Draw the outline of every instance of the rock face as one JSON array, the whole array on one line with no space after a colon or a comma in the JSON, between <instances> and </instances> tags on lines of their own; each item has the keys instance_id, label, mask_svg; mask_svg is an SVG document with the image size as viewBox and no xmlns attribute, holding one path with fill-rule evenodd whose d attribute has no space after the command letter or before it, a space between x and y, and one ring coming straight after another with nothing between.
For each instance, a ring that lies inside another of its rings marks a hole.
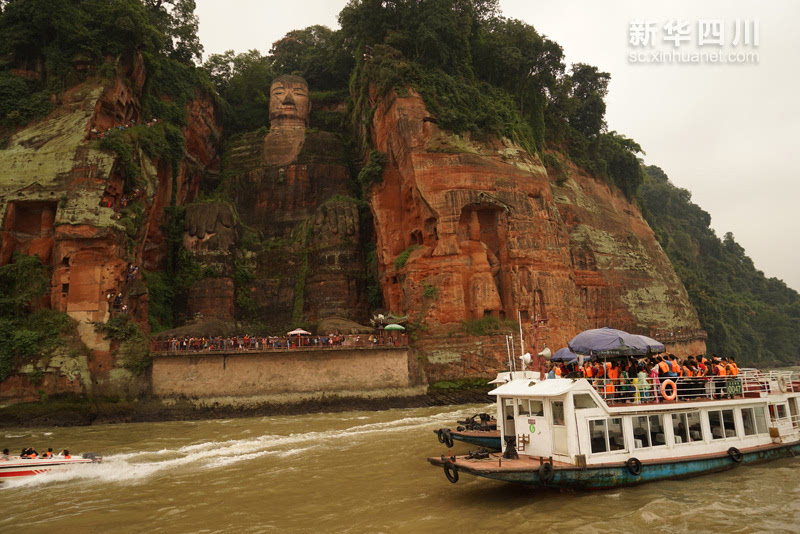
<instances>
[{"instance_id":1,"label":"rock face","mask_svg":"<svg viewBox=\"0 0 800 534\"><path fill-rule=\"evenodd\" d=\"M116 366L108 340L94 331L91 321L105 322L112 313L113 296L122 293L122 301L134 318L146 327L147 295L140 279L128 279L128 265L135 264L149 269L163 268L166 250L163 232L164 207L169 205L176 184L175 197L180 204L194 198L202 176L218 168L218 126L210 99L199 97L187 105L187 124L184 128L187 156L177 169L175 182L169 162L151 160L142 153L137 154L141 169L136 195L125 189L124 166L116 154L99 148L93 138L108 129L140 122L141 105L138 100L146 74L140 58L111 80L92 78L68 90L49 117L30 125L13 136L5 149L0 150L0 212L3 218L0 264L8 263L14 251L36 255L53 270L49 299L52 308L65 312L78 321L80 338L92 351L87 373L78 383L71 378L68 383L81 384L93 394L120 394L119 385L131 381L123 376L127 371ZM63 380L54 378L44 383L61 384Z\"/></svg>"},{"instance_id":2,"label":"rock face","mask_svg":"<svg viewBox=\"0 0 800 534\"><path fill-rule=\"evenodd\" d=\"M491 316L516 320L519 312L530 348L532 318L547 319L547 345L558 349L580 330L608 325L644 334L651 329L698 328L698 319L674 270L636 207L606 185L571 167L565 180L550 177L541 162L506 140L479 143L440 132L418 94L400 98L394 92L377 100L371 129L373 144L389 156L382 182L372 188L368 199L375 223L379 269L386 307L398 313L408 313L426 323L432 336L453 332L461 321Z\"/></svg>"}]
</instances>

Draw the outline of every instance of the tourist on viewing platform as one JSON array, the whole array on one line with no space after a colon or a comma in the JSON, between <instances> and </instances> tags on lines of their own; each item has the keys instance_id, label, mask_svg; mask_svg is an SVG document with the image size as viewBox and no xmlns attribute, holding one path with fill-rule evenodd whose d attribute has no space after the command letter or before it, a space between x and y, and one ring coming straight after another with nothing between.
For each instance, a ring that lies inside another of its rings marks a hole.
<instances>
[{"instance_id":1,"label":"tourist on viewing platform","mask_svg":"<svg viewBox=\"0 0 800 534\"><path fill-rule=\"evenodd\" d=\"M647 373L645 369L644 365L639 365L637 369L636 379L637 381L637 402L649 402L650 398L649 383Z\"/></svg>"},{"instance_id":2,"label":"tourist on viewing platform","mask_svg":"<svg viewBox=\"0 0 800 534\"><path fill-rule=\"evenodd\" d=\"M660 364L660 356L655 358L651 358L649 362L650 367L649 376L654 398L658 403L659 401L660 373L661 369Z\"/></svg>"}]
</instances>

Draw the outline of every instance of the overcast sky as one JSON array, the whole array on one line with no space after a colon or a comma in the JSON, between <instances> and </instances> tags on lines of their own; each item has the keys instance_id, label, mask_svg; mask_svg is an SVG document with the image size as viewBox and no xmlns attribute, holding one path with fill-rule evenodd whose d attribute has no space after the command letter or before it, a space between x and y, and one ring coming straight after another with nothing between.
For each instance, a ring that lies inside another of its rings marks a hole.
<instances>
[{"instance_id":1,"label":"overcast sky","mask_svg":"<svg viewBox=\"0 0 800 534\"><path fill-rule=\"evenodd\" d=\"M606 120L610 128L638 141L646 152L645 161L663 168L674 184L692 191L693 201L712 215L712 226L720 237L730 230L765 275L779 278L795 289L800 289L800 185L796 180L800 166L800 106L797 101L800 78L800 33L794 26L800 18L800 3L793 0L751 1L696 1L646 2L639 0L500 0L503 15L527 22L564 48L567 63L580 62L590 63L611 74ZM337 28L337 15L346 0L298 0L290 2L251 0L197 0L201 39L206 55L232 49L238 53L255 48L266 54L272 43L291 30L319 24ZM688 60L691 52L739 56L741 63L723 65L705 57L698 63L659 63L659 58L674 51ZM631 32L633 22L651 30L649 43L630 44L632 37L642 39L645 32ZM631 54L651 62L631 61Z\"/></svg>"}]
</instances>

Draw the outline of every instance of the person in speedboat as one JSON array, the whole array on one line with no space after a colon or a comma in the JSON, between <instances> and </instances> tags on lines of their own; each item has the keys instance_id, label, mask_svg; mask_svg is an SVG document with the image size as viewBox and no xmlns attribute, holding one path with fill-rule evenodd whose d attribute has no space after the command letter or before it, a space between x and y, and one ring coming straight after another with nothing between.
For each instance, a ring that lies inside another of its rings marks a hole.
<instances>
[{"instance_id":1,"label":"person in speedboat","mask_svg":"<svg viewBox=\"0 0 800 534\"><path fill-rule=\"evenodd\" d=\"M8 461L10 460L9 449L5 448L0 455L0 461Z\"/></svg>"}]
</instances>

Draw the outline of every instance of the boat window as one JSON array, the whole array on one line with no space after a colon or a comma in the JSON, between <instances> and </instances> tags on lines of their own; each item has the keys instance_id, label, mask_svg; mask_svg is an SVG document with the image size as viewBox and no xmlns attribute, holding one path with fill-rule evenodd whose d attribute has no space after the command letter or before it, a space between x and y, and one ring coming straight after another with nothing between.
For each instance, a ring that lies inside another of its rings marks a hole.
<instances>
[{"instance_id":1,"label":"boat window","mask_svg":"<svg viewBox=\"0 0 800 534\"><path fill-rule=\"evenodd\" d=\"M777 418L779 419L783 419L787 417L787 413L786 406L785 404L777 404L776 406L775 404L777 411Z\"/></svg>"},{"instance_id":2,"label":"boat window","mask_svg":"<svg viewBox=\"0 0 800 534\"><path fill-rule=\"evenodd\" d=\"M506 420L513 420L514 416L514 398L504 398L504 412Z\"/></svg>"},{"instance_id":3,"label":"boat window","mask_svg":"<svg viewBox=\"0 0 800 534\"><path fill-rule=\"evenodd\" d=\"M734 410L723 410L722 414L725 437L736 437L737 435L734 419Z\"/></svg>"},{"instance_id":4,"label":"boat window","mask_svg":"<svg viewBox=\"0 0 800 534\"><path fill-rule=\"evenodd\" d=\"M589 420L589 427L591 439L591 447L592 453L598 453L625 449L624 438L622 427L622 418L611 418L613 419Z\"/></svg>"},{"instance_id":5,"label":"boat window","mask_svg":"<svg viewBox=\"0 0 800 534\"><path fill-rule=\"evenodd\" d=\"M768 430L764 408L763 406L759 406L754 408L755 417L756 425L756 429L758 434L767 434Z\"/></svg>"},{"instance_id":6,"label":"boat window","mask_svg":"<svg viewBox=\"0 0 800 534\"><path fill-rule=\"evenodd\" d=\"M675 445L685 444L692 441L690 436L686 413L677 413L672 415L672 421L674 441Z\"/></svg>"},{"instance_id":7,"label":"boat window","mask_svg":"<svg viewBox=\"0 0 800 534\"><path fill-rule=\"evenodd\" d=\"M719 411L710 411L707 413L709 422L709 426L711 430L713 439L723 439L723 434L721 424L721 415Z\"/></svg>"},{"instance_id":8,"label":"boat window","mask_svg":"<svg viewBox=\"0 0 800 534\"><path fill-rule=\"evenodd\" d=\"M710 427L713 439L723 439L732 437L736 437L735 426L733 420L733 410L708 411L709 427Z\"/></svg>"},{"instance_id":9,"label":"boat window","mask_svg":"<svg viewBox=\"0 0 800 534\"><path fill-rule=\"evenodd\" d=\"M544 412L543 401L539 400L530 400L530 411L531 409L530 415L535 416L540 416L540 417L544 416Z\"/></svg>"},{"instance_id":10,"label":"boat window","mask_svg":"<svg viewBox=\"0 0 800 534\"><path fill-rule=\"evenodd\" d=\"M574 394L574 401L575 409L589 409L598 407L591 395L587 394Z\"/></svg>"},{"instance_id":11,"label":"boat window","mask_svg":"<svg viewBox=\"0 0 800 534\"><path fill-rule=\"evenodd\" d=\"M743 426L744 435L748 436L757 434L754 411L753 408L743 408L741 411Z\"/></svg>"},{"instance_id":12,"label":"boat window","mask_svg":"<svg viewBox=\"0 0 800 534\"><path fill-rule=\"evenodd\" d=\"M552 419L554 425L565 425L564 414L564 405L563 401L551 401Z\"/></svg>"},{"instance_id":13,"label":"boat window","mask_svg":"<svg viewBox=\"0 0 800 534\"><path fill-rule=\"evenodd\" d=\"M661 445L665 445L665 436L663 428L663 415L651 415L647 416L637 416L633 418L634 434L634 439L641 441L641 448ZM639 447L639 443L635 442L635 446Z\"/></svg>"},{"instance_id":14,"label":"boat window","mask_svg":"<svg viewBox=\"0 0 800 534\"><path fill-rule=\"evenodd\" d=\"M651 447L651 443L650 436L648 418L647 416L636 416L632 418L634 442L634 448L638 449Z\"/></svg>"},{"instance_id":15,"label":"boat window","mask_svg":"<svg viewBox=\"0 0 800 534\"><path fill-rule=\"evenodd\" d=\"M602 419L600 420L593 420L589 421L589 427L591 439L591 447L592 453L596 453L607 452L608 448L606 438L607 438L606 425L606 421Z\"/></svg>"},{"instance_id":16,"label":"boat window","mask_svg":"<svg viewBox=\"0 0 800 534\"><path fill-rule=\"evenodd\" d=\"M622 418L613 418L609 420L608 430L609 448L611 451L624 449L624 439L622 427Z\"/></svg>"},{"instance_id":17,"label":"boat window","mask_svg":"<svg viewBox=\"0 0 800 534\"><path fill-rule=\"evenodd\" d=\"M689 430L689 436L691 441L703 441L703 437L702 433L700 412L699 411L687 412L687 422Z\"/></svg>"},{"instance_id":18,"label":"boat window","mask_svg":"<svg viewBox=\"0 0 800 534\"><path fill-rule=\"evenodd\" d=\"M518 407L518 416L526 416L530 415L530 402L526 399L517 399Z\"/></svg>"}]
</instances>

